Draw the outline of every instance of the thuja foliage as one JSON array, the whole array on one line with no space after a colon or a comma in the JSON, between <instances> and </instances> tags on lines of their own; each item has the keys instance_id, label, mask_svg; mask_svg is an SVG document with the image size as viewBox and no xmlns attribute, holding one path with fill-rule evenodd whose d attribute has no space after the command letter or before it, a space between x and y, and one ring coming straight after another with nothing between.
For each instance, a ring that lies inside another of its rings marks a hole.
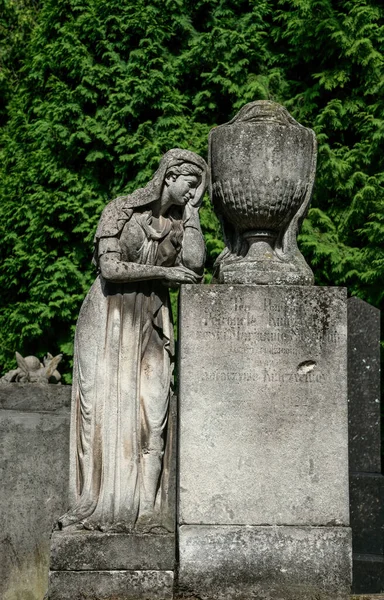
<instances>
[{"instance_id":1,"label":"thuja foliage","mask_svg":"<svg viewBox=\"0 0 384 600\"><path fill-rule=\"evenodd\" d=\"M164 152L175 146L191 149L206 157L208 132L213 126L228 121L245 102L268 98L284 104L298 121L315 129L319 143L319 165L314 199L300 238L301 248L315 272L317 284L348 285L350 292L378 306L383 306L384 244L383 152L384 124L383 77L384 35L382 0L43 0L2 0L0 35L2 39L0 87L4 101L0 106L1 131L0 144L0 255L2 260L0 314L0 365L6 370L12 363L15 348L23 353L64 352L69 368L74 325L82 299L95 275L90 261L94 231L103 206L115 196L147 183ZM208 273L222 246L219 227L206 198L201 215L208 251Z\"/></svg>"}]
</instances>

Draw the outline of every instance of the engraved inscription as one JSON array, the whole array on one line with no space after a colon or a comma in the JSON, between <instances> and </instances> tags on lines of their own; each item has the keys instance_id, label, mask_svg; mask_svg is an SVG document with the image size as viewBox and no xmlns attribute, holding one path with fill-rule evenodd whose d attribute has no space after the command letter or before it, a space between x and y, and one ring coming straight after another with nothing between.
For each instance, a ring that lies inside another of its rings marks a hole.
<instances>
[{"instance_id":1,"label":"engraved inscription","mask_svg":"<svg viewBox=\"0 0 384 600\"><path fill-rule=\"evenodd\" d=\"M280 372L279 370L275 369L264 368L263 375L263 382L294 383L318 383L326 381L326 377L324 373L316 372L311 372L303 374L296 372Z\"/></svg>"},{"instance_id":2,"label":"engraved inscription","mask_svg":"<svg viewBox=\"0 0 384 600\"><path fill-rule=\"evenodd\" d=\"M239 371L210 370L206 369L202 370L201 382L231 382L235 383L248 382L279 383L302 383L306 384L317 383L321 383L326 381L326 374L318 372L302 373L290 371L284 371L282 372L277 369L263 367L262 373L255 370Z\"/></svg>"},{"instance_id":3,"label":"engraved inscription","mask_svg":"<svg viewBox=\"0 0 384 600\"><path fill-rule=\"evenodd\" d=\"M204 369L202 372L202 381L224 381L233 382L256 381L261 381L261 374L254 370L237 372L235 371L223 371L217 370L209 371Z\"/></svg>"},{"instance_id":4,"label":"engraved inscription","mask_svg":"<svg viewBox=\"0 0 384 600\"><path fill-rule=\"evenodd\" d=\"M285 302L276 302L269 297L261 299L259 305L252 305L239 295L234 298L233 310L231 314L225 311L221 312L217 306L208 308L197 329L199 338L207 341L211 340L226 342L226 349L232 351L240 351L260 355L274 355L297 356L299 352L298 343L305 347L313 344L313 339L317 340L318 344L335 345L341 341L341 336L332 326L328 319L321 321L318 311L313 310L308 312L302 304L297 304L294 299L288 296Z\"/></svg>"},{"instance_id":5,"label":"engraved inscription","mask_svg":"<svg viewBox=\"0 0 384 600\"><path fill-rule=\"evenodd\" d=\"M283 343L292 341L294 336L288 332L279 332L247 330L245 331L239 328L226 328L222 327L221 329L213 330L208 329L204 330L204 329L198 331L198 335L203 339L214 339L221 340L236 339L241 341L270 342L276 342Z\"/></svg>"}]
</instances>

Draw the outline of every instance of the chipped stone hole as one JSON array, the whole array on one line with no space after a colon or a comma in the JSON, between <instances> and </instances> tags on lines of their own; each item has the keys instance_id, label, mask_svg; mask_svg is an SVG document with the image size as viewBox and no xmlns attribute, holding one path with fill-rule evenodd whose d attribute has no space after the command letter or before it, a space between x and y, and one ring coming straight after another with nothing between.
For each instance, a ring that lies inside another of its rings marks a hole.
<instances>
[{"instance_id":1,"label":"chipped stone hole","mask_svg":"<svg viewBox=\"0 0 384 600\"><path fill-rule=\"evenodd\" d=\"M300 375L304 375L313 371L316 365L316 361L310 360L300 362L297 368L297 373Z\"/></svg>"}]
</instances>

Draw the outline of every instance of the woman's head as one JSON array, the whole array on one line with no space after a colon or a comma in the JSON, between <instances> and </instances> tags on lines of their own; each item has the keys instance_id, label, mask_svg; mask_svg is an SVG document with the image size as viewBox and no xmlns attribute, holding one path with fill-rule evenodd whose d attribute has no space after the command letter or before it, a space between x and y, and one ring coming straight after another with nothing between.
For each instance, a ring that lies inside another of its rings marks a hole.
<instances>
[{"instance_id":1,"label":"woman's head","mask_svg":"<svg viewBox=\"0 0 384 600\"><path fill-rule=\"evenodd\" d=\"M162 158L160 162L159 167L152 178L145 187L137 190L127 197L125 203L125 208L133 208L150 204L156 201L160 201L165 191L169 186L166 184L171 184L172 193L175 192L175 195L180 196L180 190L174 188L175 183L177 188L187 179L190 189L195 189L194 202L197 203L200 201L206 188L208 167L205 161L198 155L191 151L177 148L167 151ZM184 193L184 196L188 193L187 189ZM186 204L182 200L179 204ZM192 193L191 191L188 196L191 197Z\"/></svg>"},{"instance_id":2,"label":"woman's head","mask_svg":"<svg viewBox=\"0 0 384 600\"><path fill-rule=\"evenodd\" d=\"M163 190L161 200L163 210L167 210L171 205L178 206L184 206L187 202L192 201L195 197L197 189L201 183L202 177L202 169L193 163L182 163L182 164L170 167L165 174Z\"/></svg>"},{"instance_id":3,"label":"woman's head","mask_svg":"<svg viewBox=\"0 0 384 600\"><path fill-rule=\"evenodd\" d=\"M177 177L181 175L188 176L188 175L195 176L201 181L203 170L202 168L195 164L187 162L185 162L178 165L169 167L166 173L165 177L172 174Z\"/></svg>"}]
</instances>

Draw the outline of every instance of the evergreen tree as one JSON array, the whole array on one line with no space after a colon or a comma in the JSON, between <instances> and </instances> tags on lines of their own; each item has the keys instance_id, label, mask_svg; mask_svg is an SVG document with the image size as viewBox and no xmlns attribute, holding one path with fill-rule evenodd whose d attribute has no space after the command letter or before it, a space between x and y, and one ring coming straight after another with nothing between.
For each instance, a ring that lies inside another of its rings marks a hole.
<instances>
[{"instance_id":1,"label":"evergreen tree","mask_svg":"<svg viewBox=\"0 0 384 600\"><path fill-rule=\"evenodd\" d=\"M23 353L64 352L69 370L75 320L82 300L95 274L91 265L92 241L98 218L109 199L147 183L165 150L175 146L188 148L206 156L208 131L215 125L228 121L244 103L259 99L271 99L284 104L298 121L315 129L319 142L318 174L313 203L300 237L302 250L313 267L318 284L347 285L351 292L381 307L383 303L384 234L382 137L384 133L382 82L383 78L383 9L379 0L119 0L47 0L39 5L32 0L5 0L0 32L11 31L0 55L0 87L6 102L1 106L0 215L1 242L0 363L4 370L11 366L16 348ZM222 246L218 224L206 200L201 215L209 253L208 271Z\"/></svg>"},{"instance_id":2,"label":"evergreen tree","mask_svg":"<svg viewBox=\"0 0 384 600\"><path fill-rule=\"evenodd\" d=\"M317 284L347 285L350 292L378 306L383 308L384 288L383 284L384 266L384 165L382 148L384 139L383 100L384 62L384 10L381 3L362 0L349 0L341 2L298 0L288 2L284 0L276 16L272 34L275 42L285 48L279 58L291 95L283 102L299 121L312 127L316 132L319 144L319 152L316 188L308 220L304 224L301 240L301 248L315 271Z\"/></svg>"}]
</instances>

